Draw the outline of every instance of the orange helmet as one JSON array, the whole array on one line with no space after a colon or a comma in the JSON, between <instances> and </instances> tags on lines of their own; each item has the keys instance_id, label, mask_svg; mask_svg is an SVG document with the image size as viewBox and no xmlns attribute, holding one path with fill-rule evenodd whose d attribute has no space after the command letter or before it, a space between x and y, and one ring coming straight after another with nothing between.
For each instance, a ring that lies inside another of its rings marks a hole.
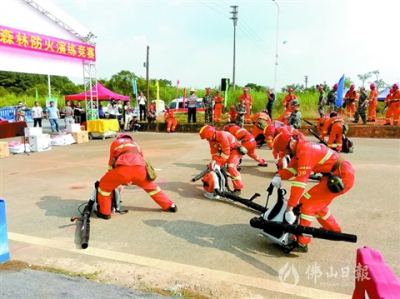
<instances>
[{"instance_id":1,"label":"orange helmet","mask_svg":"<svg viewBox=\"0 0 400 299\"><path fill-rule=\"evenodd\" d=\"M273 148L275 152L281 152L285 150L288 146L291 139L293 135L290 133L286 132L282 132L275 137L273 145Z\"/></svg>"},{"instance_id":2,"label":"orange helmet","mask_svg":"<svg viewBox=\"0 0 400 299\"><path fill-rule=\"evenodd\" d=\"M248 89L247 88L243 88L244 93L245 92L248 92Z\"/></svg>"},{"instance_id":3,"label":"orange helmet","mask_svg":"<svg viewBox=\"0 0 400 299\"><path fill-rule=\"evenodd\" d=\"M270 136L274 136L276 131L276 129L274 125L271 125L267 126L264 130L264 135Z\"/></svg>"},{"instance_id":4,"label":"orange helmet","mask_svg":"<svg viewBox=\"0 0 400 299\"><path fill-rule=\"evenodd\" d=\"M375 87L376 87L374 83L371 83L370 86L371 89L375 89Z\"/></svg>"},{"instance_id":5,"label":"orange helmet","mask_svg":"<svg viewBox=\"0 0 400 299\"><path fill-rule=\"evenodd\" d=\"M236 109L234 105L230 106L230 108L231 110Z\"/></svg>"},{"instance_id":6,"label":"orange helmet","mask_svg":"<svg viewBox=\"0 0 400 299\"><path fill-rule=\"evenodd\" d=\"M215 132L215 127L208 125L206 125L202 127L199 132L201 139L210 139L214 136Z\"/></svg>"},{"instance_id":7,"label":"orange helmet","mask_svg":"<svg viewBox=\"0 0 400 299\"><path fill-rule=\"evenodd\" d=\"M288 87L288 92L292 92L293 90L294 89L290 87L289 89Z\"/></svg>"}]
</instances>

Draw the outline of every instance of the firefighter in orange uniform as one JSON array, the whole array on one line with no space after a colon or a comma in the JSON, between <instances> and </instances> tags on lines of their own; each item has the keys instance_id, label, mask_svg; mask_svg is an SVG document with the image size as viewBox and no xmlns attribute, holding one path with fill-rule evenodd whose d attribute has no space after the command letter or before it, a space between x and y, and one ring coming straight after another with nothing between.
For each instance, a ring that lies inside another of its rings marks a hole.
<instances>
[{"instance_id":1,"label":"firefighter in orange uniform","mask_svg":"<svg viewBox=\"0 0 400 299\"><path fill-rule=\"evenodd\" d=\"M251 123L251 110L253 102L252 99L251 95L248 93L248 89L246 88L243 89L243 93L240 97L238 102L241 103L241 100L244 100L244 103L246 107L246 113L244 119L245 123Z\"/></svg>"},{"instance_id":2,"label":"firefighter in orange uniform","mask_svg":"<svg viewBox=\"0 0 400 299\"><path fill-rule=\"evenodd\" d=\"M384 111L386 108L385 118L386 122L385 125L391 125L391 119L393 115L393 110L391 107L391 102L393 94L393 89L390 89L390 90L386 97L384 102L385 106Z\"/></svg>"},{"instance_id":3,"label":"firefighter in orange uniform","mask_svg":"<svg viewBox=\"0 0 400 299\"><path fill-rule=\"evenodd\" d=\"M292 209L300 203L300 226L310 227L315 217L324 229L337 232L341 232L341 228L329 211L328 207L334 198L347 192L353 187L355 179L355 171L350 162L342 158L339 153L335 152L323 145L310 142L290 133L282 133L275 138L274 145L274 150L292 156L292 158L287 168L278 171L271 183L276 187L281 188L281 180L286 180L295 177L292 182L291 189L285 216L286 221L292 225L296 219ZM308 251L308 245L311 241L310 237L300 235L296 242L286 246L291 250L304 253ZM305 191L311 172L324 174L319 183L307 191ZM330 172L334 175L329 176Z\"/></svg>"},{"instance_id":4,"label":"firefighter in orange uniform","mask_svg":"<svg viewBox=\"0 0 400 299\"><path fill-rule=\"evenodd\" d=\"M373 83L369 85L371 90L370 92L368 104L368 116L367 121L370 122L375 122L376 120L376 109L378 102L378 93L376 89L376 87L374 83Z\"/></svg>"},{"instance_id":5,"label":"firefighter in orange uniform","mask_svg":"<svg viewBox=\"0 0 400 299\"><path fill-rule=\"evenodd\" d=\"M240 144L233 135L228 132L216 130L214 126L206 125L201 128L199 133L201 139L205 139L209 142L212 159L216 161L215 167L222 167L227 164L229 173L232 179L234 190L233 194L240 195L243 188L243 185L240 173L237 169L241 155L239 151ZM212 164L211 162L209 168L215 171L217 169L212 169Z\"/></svg>"},{"instance_id":6,"label":"firefighter in orange uniform","mask_svg":"<svg viewBox=\"0 0 400 299\"><path fill-rule=\"evenodd\" d=\"M235 106L233 105L229 107L231 108L230 109L227 114L228 114L228 123L234 123L236 122L237 114L238 113Z\"/></svg>"},{"instance_id":7,"label":"firefighter in orange uniform","mask_svg":"<svg viewBox=\"0 0 400 299\"><path fill-rule=\"evenodd\" d=\"M177 120L175 119L173 111L172 110L171 111L169 105L168 107L167 105L166 110L164 114L164 117L166 121L167 125L167 133L174 132L177 125Z\"/></svg>"},{"instance_id":8,"label":"firefighter in orange uniform","mask_svg":"<svg viewBox=\"0 0 400 299\"><path fill-rule=\"evenodd\" d=\"M291 108L291 101L298 98L293 94L293 88L288 88L288 93L285 97L283 101L283 106L287 113L288 110L289 112L288 116L289 114L290 116Z\"/></svg>"},{"instance_id":9,"label":"firefighter in orange uniform","mask_svg":"<svg viewBox=\"0 0 400 299\"><path fill-rule=\"evenodd\" d=\"M129 135L124 133L118 136L116 140L111 143L108 167L108 172L100 179L97 195L98 206L97 216L104 219L111 219L111 214L112 198L114 189L121 185L136 185L141 188L164 210L168 210L172 212L177 212L177 207L169 198L154 182L147 179L147 172L142 152L138 144L134 142L133 138Z\"/></svg>"},{"instance_id":10,"label":"firefighter in orange uniform","mask_svg":"<svg viewBox=\"0 0 400 299\"><path fill-rule=\"evenodd\" d=\"M393 93L391 99L391 105L393 113L393 125L398 125L398 124L400 120L400 93L398 84L394 84L392 87Z\"/></svg>"},{"instance_id":11,"label":"firefighter in orange uniform","mask_svg":"<svg viewBox=\"0 0 400 299\"><path fill-rule=\"evenodd\" d=\"M336 141L337 146L336 149L337 151L341 151L342 149L343 127L345 123L344 120L337 116L337 113L338 112L334 111L330 114L330 118L324 121L321 133L320 134L320 140L324 140L326 135L330 136L329 137L327 144L328 147L331 148L333 147L333 143Z\"/></svg>"},{"instance_id":12,"label":"firefighter in orange uniform","mask_svg":"<svg viewBox=\"0 0 400 299\"><path fill-rule=\"evenodd\" d=\"M272 125L272 123L267 110L264 110L264 111L254 114L251 118L251 120L254 124L251 134L256 138L261 134L262 135L265 128L271 125Z\"/></svg>"},{"instance_id":13,"label":"firefighter in orange uniform","mask_svg":"<svg viewBox=\"0 0 400 299\"><path fill-rule=\"evenodd\" d=\"M220 94L220 90L218 90L216 91L216 95L213 99L215 104L214 107L214 123L220 123L221 121L221 117L223 106L223 98Z\"/></svg>"},{"instance_id":14,"label":"firefighter in orange uniform","mask_svg":"<svg viewBox=\"0 0 400 299\"><path fill-rule=\"evenodd\" d=\"M255 140L253 135L250 132L243 128L237 125L226 125L223 129L228 132L232 134L241 144L243 146L247 149L247 155L256 161L259 162L258 166L262 166L264 167L268 166L265 160L257 155L256 155L255 151L257 147L257 144Z\"/></svg>"},{"instance_id":15,"label":"firefighter in orange uniform","mask_svg":"<svg viewBox=\"0 0 400 299\"><path fill-rule=\"evenodd\" d=\"M359 96L355 89L355 85L353 83L350 87L350 88L346 93L344 99L346 107L346 112L347 116L351 118L354 117L356 109L356 103L358 100L358 96Z\"/></svg>"}]
</instances>

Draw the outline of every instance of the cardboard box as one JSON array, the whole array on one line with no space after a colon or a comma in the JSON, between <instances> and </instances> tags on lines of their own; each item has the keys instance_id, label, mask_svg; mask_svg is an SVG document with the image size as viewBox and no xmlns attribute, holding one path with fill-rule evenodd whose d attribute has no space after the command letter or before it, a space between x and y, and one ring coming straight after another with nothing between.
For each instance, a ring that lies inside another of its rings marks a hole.
<instances>
[{"instance_id":1,"label":"cardboard box","mask_svg":"<svg viewBox=\"0 0 400 299\"><path fill-rule=\"evenodd\" d=\"M7 142L0 142L0 158L2 158L9 157L10 155L9 147Z\"/></svg>"},{"instance_id":2,"label":"cardboard box","mask_svg":"<svg viewBox=\"0 0 400 299\"><path fill-rule=\"evenodd\" d=\"M71 133L74 139L77 144L89 142L88 133L87 131L82 131L78 132L75 132Z\"/></svg>"},{"instance_id":3,"label":"cardboard box","mask_svg":"<svg viewBox=\"0 0 400 299\"><path fill-rule=\"evenodd\" d=\"M30 136L29 141L30 146L32 151L35 152L39 152L51 150L51 142L50 135L48 134L44 134L40 135L36 135Z\"/></svg>"},{"instance_id":4,"label":"cardboard box","mask_svg":"<svg viewBox=\"0 0 400 299\"><path fill-rule=\"evenodd\" d=\"M67 133L79 132L81 131L81 127L80 124L67 124L67 125L66 129Z\"/></svg>"},{"instance_id":5,"label":"cardboard box","mask_svg":"<svg viewBox=\"0 0 400 299\"><path fill-rule=\"evenodd\" d=\"M25 130L24 131L25 137L28 137L34 135L42 135L43 133L42 127L27 127L23 129Z\"/></svg>"}]
</instances>

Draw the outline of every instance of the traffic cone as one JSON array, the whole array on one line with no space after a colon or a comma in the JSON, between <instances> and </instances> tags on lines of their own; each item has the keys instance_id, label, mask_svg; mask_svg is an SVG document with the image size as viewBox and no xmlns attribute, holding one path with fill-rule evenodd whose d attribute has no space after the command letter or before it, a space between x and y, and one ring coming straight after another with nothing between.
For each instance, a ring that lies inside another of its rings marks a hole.
<instances>
[{"instance_id":1,"label":"traffic cone","mask_svg":"<svg viewBox=\"0 0 400 299\"><path fill-rule=\"evenodd\" d=\"M9 248L7 230L6 216L5 209L5 204L4 200L0 199L0 263L6 262L10 259L10 255Z\"/></svg>"}]
</instances>

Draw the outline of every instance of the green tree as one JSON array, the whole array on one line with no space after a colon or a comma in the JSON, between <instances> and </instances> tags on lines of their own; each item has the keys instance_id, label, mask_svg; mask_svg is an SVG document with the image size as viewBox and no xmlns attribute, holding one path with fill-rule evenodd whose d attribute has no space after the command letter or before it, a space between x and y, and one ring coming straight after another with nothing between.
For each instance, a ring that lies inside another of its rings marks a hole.
<instances>
[{"instance_id":1,"label":"green tree","mask_svg":"<svg viewBox=\"0 0 400 299\"><path fill-rule=\"evenodd\" d=\"M370 72L368 72L364 74L359 74L357 75L360 81L361 80L362 82L362 87L364 87L365 81L369 79L372 75L372 73Z\"/></svg>"}]
</instances>

